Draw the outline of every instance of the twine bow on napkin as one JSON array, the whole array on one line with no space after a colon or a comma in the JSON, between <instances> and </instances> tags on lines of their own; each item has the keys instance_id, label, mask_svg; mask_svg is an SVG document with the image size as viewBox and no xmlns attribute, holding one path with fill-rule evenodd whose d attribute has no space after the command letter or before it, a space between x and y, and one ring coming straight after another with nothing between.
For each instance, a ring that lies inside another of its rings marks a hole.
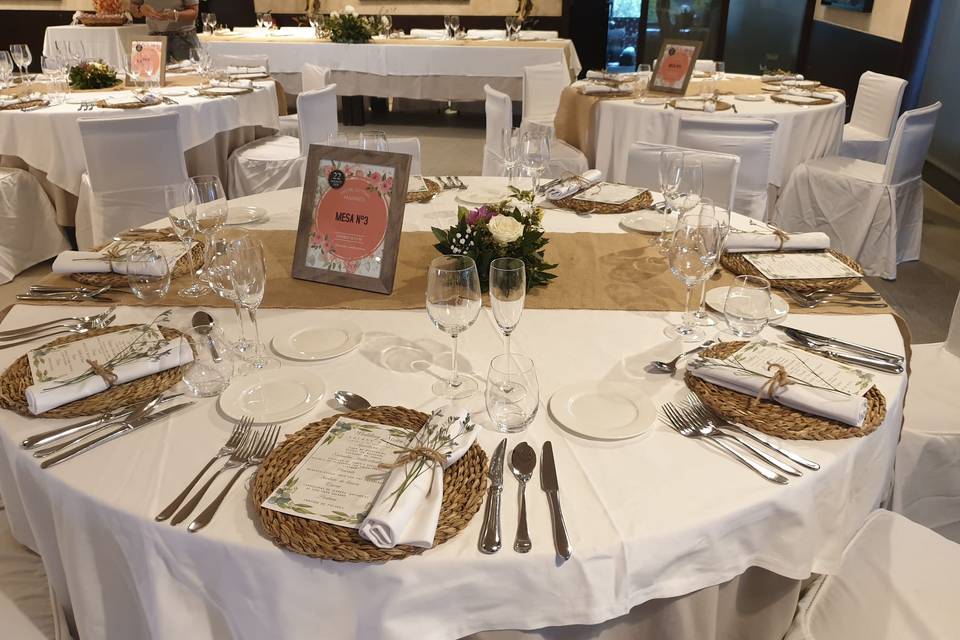
<instances>
[{"instance_id":1,"label":"twine bow on napkin","mask_svg":"<svg viewBox=\"0 0 960 640\"><path fill-rule=\"evenodd\" d=\"M790 237L788 234L781 229L777 227L771 227L774 236L776 236L779 241L779 246L777 250L779 251L783 249L784 243L788 241Z\"/></svg>"},{"instance_id":2,"label":"twine bow on napkin","mask_svg":"<svg viewBox=\"0 0 960 640\"><path fill-rule=\"evenodd\" d=\"M442 466L446 461L447 457L442 453L436 449L418 445L397 450L393 453L399 454L397 458L393 463L379 463L378 468L391 470L403 467L409 463L413 463L420 459L425 459L436 464L431 465L433 475L435 476L438 468L442 468ZM431 494L434 484L431 480L431 486L427 493L427 497Z\"/></svg>"},{"instance_id":3,"label":"twine bow on napkin","mask_svg":"<svg viewBox=\"0 0 960 640\"><path fill-rule=\"evenodd\" d=\"M767 399L774 400L776 393L792 383L787 371L781 364L772 362L767 362L767 371L774 371L774 373L762 387L758 391L754 401L758 402L761 401L766 393Z\"/></svg>"},{"instance_id":4,"label":"twine bow on napkin","mask_svg":"<svg viewBox=\"0 0 960 640\"><path fill-rule=\"evenodd\" d=\"M90 366L90 370L96 375L102 378L106 384L110 387L114 386L119 380L118 376L108 367L97 362L97 360L89 359L85 361Z\"/></svg>"}]
</instances>

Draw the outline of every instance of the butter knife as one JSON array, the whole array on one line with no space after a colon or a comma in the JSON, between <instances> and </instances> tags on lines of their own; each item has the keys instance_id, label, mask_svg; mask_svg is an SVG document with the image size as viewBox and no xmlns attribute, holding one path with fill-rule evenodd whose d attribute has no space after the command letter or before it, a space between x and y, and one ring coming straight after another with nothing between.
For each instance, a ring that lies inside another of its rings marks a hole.
<instances>
[{"instance_id":1,"label":"butter knife","mask_svg":"<svg viewBox=\"0 0 960 640\"><path fill-rule=\"evenodd\" d=\"M502 545L500 526L500 506L503 483L503 469L507 439L503 438L492 454L488 472L490 481L485 508L484 518L480 534L479 545L480 552L491 554L498 551Z\"/></svg>"},{"instance_id":2,"label":"butter knife","mask_svg":"<svg viewBox=\"0 0 960 640\"><path fill-rule=\"evenodd\" d=\"M563 517L558 495L559 486L551 441L546 441L542 446L540 476L542 489L547 494L553 527L555 546L558 555L564 559L569 559L573 555Z\"/></svg>"},{"instance_id":3,"label":"butter knife","mask_svg":"<svg viewBox=\"0 0 960 640\"><path fill-rule=\"evenodd\" d=\"M187 407L191 406L196 403L192 401L161 410L150 415L143 416L136 420L123 423L118 427L105 434L62 453L56 455L43 461L40 465L44 469L74 457L99 445L127 434Z\"/></svg>"}]
</instances>

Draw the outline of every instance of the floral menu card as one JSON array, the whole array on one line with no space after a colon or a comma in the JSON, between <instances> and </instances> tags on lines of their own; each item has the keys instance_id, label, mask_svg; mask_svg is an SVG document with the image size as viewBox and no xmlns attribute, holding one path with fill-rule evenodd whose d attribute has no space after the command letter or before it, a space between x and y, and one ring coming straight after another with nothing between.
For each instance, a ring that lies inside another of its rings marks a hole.
<instances>
[{"instance_id":1,"label":"floral menu card","mask_svg":"<svg viewBox=\"0 0 960 640\"><path fill-rule=\"evenodd\" d=\"M777 252L773 253L748 253L741 255L759 270L765 278L779 280L802 279L843 278L860 278L864 276L842 262L835 256L828 252Z\"/></svg>"},{"instance_id":2,"label":"floral menu card","mask_svg":"<svg viewBox=\"0 0 960 640\"><path fill-rule=\"evenodd\" d=\"M407 444L412 433L411 430L341 417L324 435L302 461L260 506L265 508L295 516L355 529L359 527L373 503L389 472L378 465L393 462L397 456L396 451Z\"/></svg>"},{"instance_id":3,"label":"floral menu card","mask_svg":"<svg viewBox=\"0 0 960 640\"><path fill-rule=\"evenodd\" d=\"M136 327L126 330L106 334L52 347L44 347L28 352L27 357L34 383L73 378L90 370L89 360L105 364L122 351L128 348L134 340L143 339L144 343L165 341L164 337L157 327L151 326L145 331L144 327Z\"/></svg>"},{"instance_id":4,"label":"floral menu card","mask_svg":"<svg viewBox=\"0 0 960 640\"><path fill-rule=\"evenodd\" d=\"M642 194L644 190L631 186L606 182L602 182L574 196L576 200L606 204L623 204Z\"/></svg>"}]
</instances>

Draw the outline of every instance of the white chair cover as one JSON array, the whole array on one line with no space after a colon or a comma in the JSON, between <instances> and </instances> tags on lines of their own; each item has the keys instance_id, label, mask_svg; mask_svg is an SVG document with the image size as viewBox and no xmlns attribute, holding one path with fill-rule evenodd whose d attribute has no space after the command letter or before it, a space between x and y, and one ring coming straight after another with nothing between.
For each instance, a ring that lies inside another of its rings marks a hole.
<instances>
[{"instance_id":1,"label":"white chair cover","mask_svg":"<svg viewBox=\"0 0 960 640\"><path fill-rule=\"evenodd\" d=\"M0 168L0 283L10 282L18 273L31 266L54 256L70 247L56 220L56 212L37 178L28 172L11 168Z\"/></svg>"},{"instance_id":2,"label":"white chair cover","mask_svg":"<svg viewBox=\"0 0 960 640\"><path fill-rule=\"evenodd\" d=\"M269 56L265 54L252 54L242 55L220 54L214 54L212 57L212 64L214 69L224 69L228 67L255 68L262 67L265 71L269 71Z\"/></svg>"},{"instance_id":3,"label":"white chair cover","mask_svg":"<svg viewBox=\"0 0 960 640\"><path fill-rule=\"evenodd\" d=\"M868 71L861 76L849 123L844 126L840 155L880 163L884 162L907 84L907 80Z\"/></svg>"},{"instance_id":4,"label":"white chair cover","mask_svg":"<svg viewBox=\"0 0 960 640\"><path fill-rule=\"evenodd\" d=\"M733 210L759 220L767 220L769 172L778 125L776 121L750 118L684 117L680 122L678 137L678 146L700 150L735 155L741 159Z\"/></svg>"},{"instance_id":5,"label":"white chair cover","mask_svg":"<svg viewBox=\"0 0 960 640\"><path fill-rule=\"evenodd\" d=\"M167 216L164 186L184 183L188 179L179 127L179 116L176 112L152 115L78 120L87 170L82 179L76 215L77 244L81 250L90 249L105 242L122 230L154 222Z\"/></svg>"},{"instance_id":6,"label":"white chair cover","mask_svg":"<svg viewBox=\"0 0 960 640\"><path fill-rule=\"evenodd\" d=\"M937 104L904 113L900 118L884 165L837 156L807 161L795 169L781 195L777 207L776 221L787 231L821 231L830 236L832 246L859 261L867 274L895 280L897 263L919 259L923 210L923 192L921 172L941 104Z\"/></svg>"},{"instance_id":7,"label":"white chair cover","mask_svg":"<svg viewBox=\"0 0 960 640\"><path fill-rule=\"evenodd\" d=\"M960 622L960 609L956 605L956 594L960 592L960 546L899 515L886 511L875 511L847 547L838 570L810 589L801 601L795 620L784 640L947 640L956 638Z\"/></svg>"},{"instance_id":8,"label":"white chair cover","mask_svg":"<svg viewBox=\"0 0 960 640\"><path fill-rule=\"evenodd\" d=\"M502 159L502 132L513 125L512 102L509 95L494 89L488 85L484 85L484 90L486 95L485 104L486 128L482 176L504 176L504 169Z\"/></svg>"},{"instance_id":9,"label":"white chair cover","mask_svg":"<svg viewBox=\"0 0 960 640\"><path fill-rule=\"evenodd\" d=\"M229 157L229 198L235 198L258 193L302 186L306 157L310 144L323 144L331 134L336 132L338 127L337 117L336 84L332 84L322 89L302 92L297 98L297 109L301 134L299 138L279 135L258 139L235 150Z\"/></svg>"},{"instance_id":10,"label":"white chair cover","mask_svg":"<svg viewBox=\"0 0 960 640\"><path fill-rule=\"evenodd\" d=\"M531 122L553 128L555 116L559 108L561 92L571 83L568 69L560 62L540 65L535 65L524 67L523 76L523 92L522 117L524 122Z\"/></svg>"},{"instance_id":11,"label":"white chair cover","mask_svg":"<svg viewBox=\"0 0 960 640\"><path fill-rule=\"evenodd\" d=\"M414 28L410 30L410 36L417 38L442 38L446 37L446 29L424 29Z\"/></svg>"},{"instance_id":12,"label":"white chair cover","mask_svg":"<svg viewBox=\"0 0 960 640\"><path fill-rule=\"evenodd\" d=\"M505 29L469 29L467 32L468 37L474 38L478 37L487 40L506 40L506 33Z\"/></svg>"},{"instance_id":13,"label":"white chair cover","mask_svg":"<svg viewBox=\"0 0 960 640\"><path fill-rule=\"evenodd\" d=\"M396 138L388 138L388 151L396 153L411 155L410 176L421 174L421 147L419 138L413 137L400 137Z\"/></svg>"},{"instance_id":14,"label":"white chair cover","mask_svg":"<svg viewBox=\"0 0 960 640\"><path fill-rule=\"evenodd\" d=\"M330 68L309 63L305 63L302 68L301 73L301 91L308 91L321 89L327 86L330 82L331 72ZM288 115L280 116L280 126L277 134L298 137L300 136L298 114L290 114Z\"/></svg>"},{"instance_id":15,"label":"white chair cover","mask_svg":"<svg viewBox=\"0 0 960 640\"><path fill-rule=\"evenodd\" d=\"M662 150L675 150L682 151L700 160L703 167L703 184L702 195L712 200L716 205L732 210L740 162L740 158L735 155L707 152L672 146L647 143L634 143L629 149L626 179L626 184L655 190L659 190L659 159Z\"/></svg>"}]
</instances>

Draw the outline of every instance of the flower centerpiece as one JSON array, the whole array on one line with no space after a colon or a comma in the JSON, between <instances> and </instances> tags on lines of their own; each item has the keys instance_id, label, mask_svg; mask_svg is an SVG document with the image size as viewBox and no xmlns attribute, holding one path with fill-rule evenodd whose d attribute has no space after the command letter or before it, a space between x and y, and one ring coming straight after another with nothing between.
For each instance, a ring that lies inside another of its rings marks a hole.
<instances>
[{"instance_id":1,"label":"flower centerpiece","mask_svg":"<svg viewBox=\"0 0 960 640\"><path fill-rule=\"evenodd\" d=\"M524 261L526 268L526 280L528 290L538 286L546 286L557 275L549 272L558 265L546 262L543 249L547 243L541 224L543 211L537 206L520 206L514 201L507 200L496 204L491 204L472 209L459 206L457 224L446 230L432 228L433 233L439 242L434 247L443 254L462 254L473 258L476 263L482 292L487 292L489 285L489 266L494 259L502 257L514 257ZM515 192L519 198L523 192Z\"/></svg>"},{"instance_id":2,"label":"flower centerpiece","mask_svg":"<svg viewBox=\"0 0 960 640\"><path fill-rule=\"evenodd\" d=\"M70 87L74 89L86 90L110 88L118 84L117 71L101 60L83 62L70 68L68 78Z\"/></svg>"},{"instance_id":3,"label":"flower centerpiece","mask_svg":"<svg viewBox=\"0 0 960 640\"><path fill-rule=\"evenodd\" d=\"M351 5L345 5L343 14L334 11L326 21L326 27L329 32L331 41L341 43L368 43L376 31L375 25L368 18L358 15L356 9Z\"/></svg>"}]
</instances>

